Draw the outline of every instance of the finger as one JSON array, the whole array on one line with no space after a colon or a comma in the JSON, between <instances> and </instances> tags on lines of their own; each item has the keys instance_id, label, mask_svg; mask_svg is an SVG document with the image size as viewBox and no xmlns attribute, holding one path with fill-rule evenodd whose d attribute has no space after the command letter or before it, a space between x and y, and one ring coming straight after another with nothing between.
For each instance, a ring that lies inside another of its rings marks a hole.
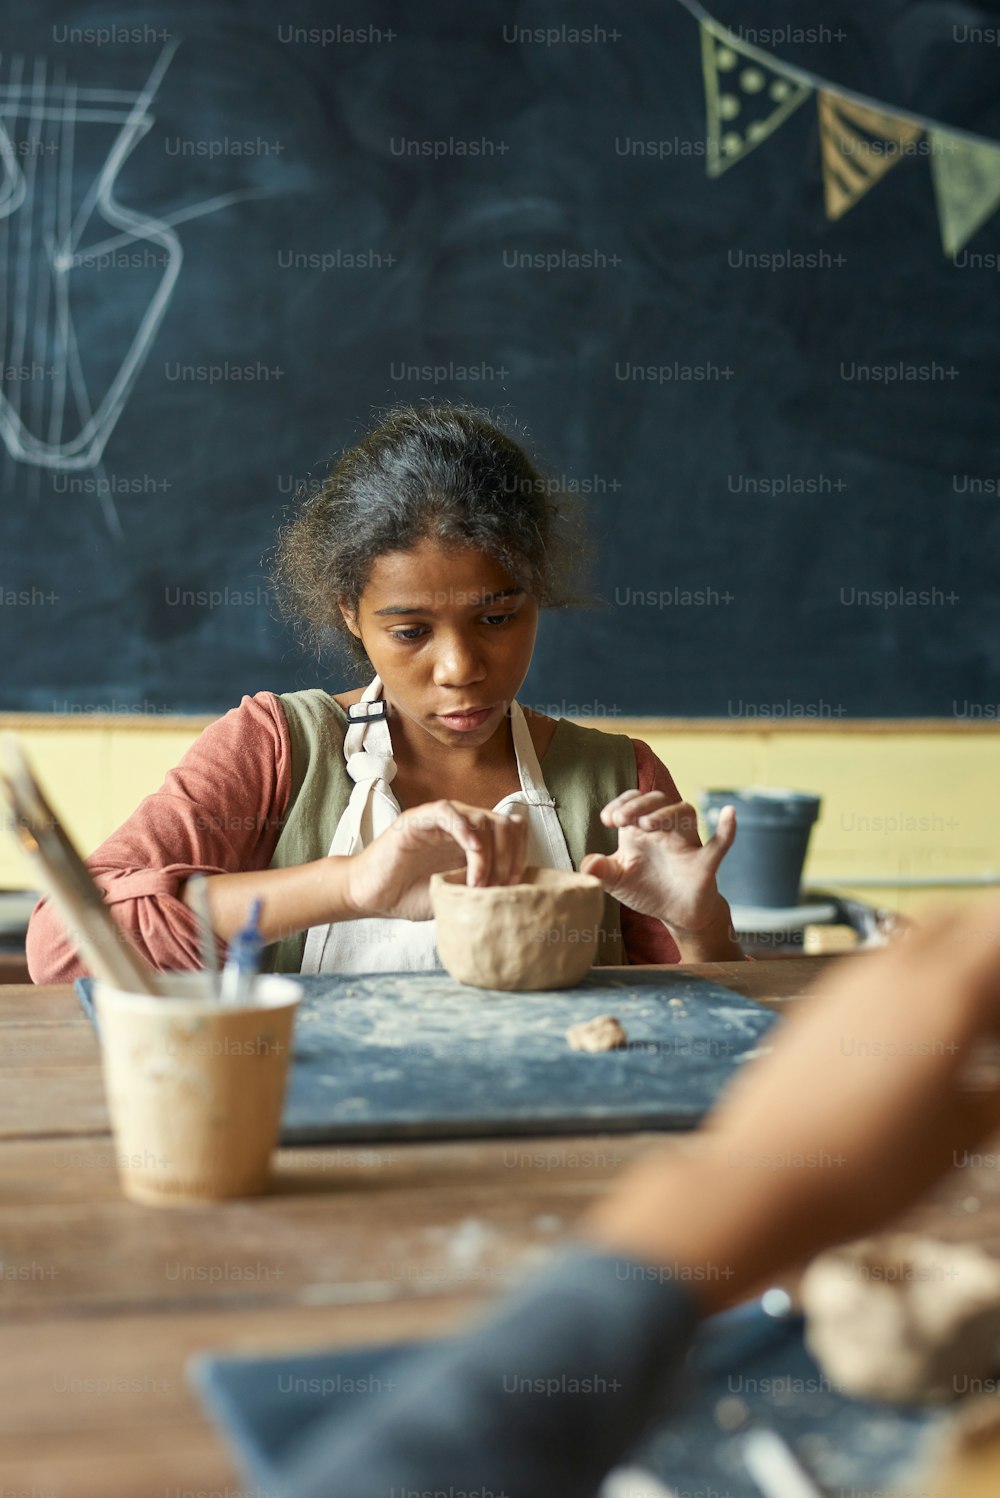
<instances>
[{"instance_id":1,"label":"finger","mask_svg":"<svg viewBox=\"0 0 1000 1498\"><path fill-rule=\"evenodd\" d=\"M612 819L616 812L625 802L642 794L637 788L632 788L622 792L602 809L601 819L605 826L614 825Z\"/></svg>"},{"instance_id":2,"label":"finger","mask_svg":"<svg viewBox=\"0 0 1000 1498\"><path fill-rule=\"evenodd\" d=\"M587 854L580 864L580 872L598 878L607 889L612 892L621 876L621 870L615 858L597 854Z\"/></svg>"},{"instance_id":3,"label":"finger","mask_svg":"<svg viewBox=\"0 0 1000 1498\"><path fill-rule=\"evenodd\" d=\"M692 847L699 847L701 843L698 827L697 810L688 802L676 802L643 814L638 820L639 830L655 832L675 832L681 834Z\"/></svg>"},{"instance_id":4,"label":"finger","mask_svg":"<svg viewBox=\"0 0 1000 1498\"><path fill-rule=\"evenodd\" d=\"M511 857L508 883L515 884L522 882L528 855L529 828L526 816L519 812L512 812L508 820L511 825Z\"/></svg>"},{"instance_id":5,"label":"finger","mask_svg":"<svg viewBox=\"0 0 1000 1498\"><path fill-rule=\"evenodd\" d=\"M635 825L642 816L659 811L669 805L667 798L664 793L659 791L643 792L637 791L626 800L619 798L606 809L607 816L601 814L607 825L618 826Z\"/></svg>"},{"instance_id":6,"label":"finger","mask_svg":"<svg viewBox=\"0 0 1000 1498\"><path fill-rule=\"evenodd\" d=\"M487 886L493 884L497 850L498 818L480 812L473 815L470 820L478 839L476 861L468 860L466 884L469 886Z\"/></svg>"},{"instance_id":7,"label":"finger","mask_svg":"<svg viewBox=\"0 0 1000 1498\"><path fill-rule=\"evenodd\" d=\"M483 837L468 810L451 801L445 800L419 808L417 816L422 812L427 820L415 823L429 840L441 841L440 833L453 839L466 855L467 869L467 883L485 883L484 872L488 865L483 846Z\"/></svg>"},{"instance_id":8,"label":"finger","mask_svg":"<svg viewBox=\"0 0 1000 1498\"><path fill-rule=\"evenodd\" d=\"M492 873L492 882L496 885L507 885L511 883L511 873L514 857L517 828L512 815L505 811L491 814L491 824L494 840L494 863Z\"/></svg>"},{"instance_id":9,"label":"finger","mask_svg":"<svg viewBox=\"0 0 1000 1498\"><path fill-rule=\"evenodd\" d=\"M719 812L715 834L704 846L705 864L712 873L716 871L735 840L737 828L736 813L734 806L725 806Z\"/></svg>"},{"instance_id":10,"label":"finger","mask_svg":"<svg viewBox=\"0 0 1000 1498\"><path fill-rule=\"evenodd\" d=\"M497 834L495 846L495 863L493 873L493 883L497 885L509 885L519 883L523 872L527 825L520 813L512 809L500 814L497 825Z\"/></svg>"}]
</instances>

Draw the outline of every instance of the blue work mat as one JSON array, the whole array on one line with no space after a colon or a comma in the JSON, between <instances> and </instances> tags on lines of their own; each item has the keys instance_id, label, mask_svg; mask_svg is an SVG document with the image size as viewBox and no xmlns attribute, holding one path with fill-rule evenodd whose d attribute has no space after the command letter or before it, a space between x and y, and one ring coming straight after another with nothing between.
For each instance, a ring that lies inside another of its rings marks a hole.
<instances>
[{"instance_id":1,"label":"blue work mat","mask_svg":"<svg viewBox=\"0 0 1000 1498\"><path fill-rule=\"evenodd\" d=\"M596 968L581 986L557 992L509 993L465 987L439 971L397 974L296 976L306 992L295 1020L292 1070L284 1109L281 1139L284 1144L422 1138L690 1128L697 1126L747 1055L755 1051L777 1017L773 1012L721 986L685 973L651 972L639 967L609 976ZM630 1040L627 1049L599 1054L572 1052L564 1036L568 1026L609 1012L619 1018ZM75 984L82 1003L93 1021L90 979Z\"/></svg>"},{"instance_id":2,"label":"blue work mat","mask_svg":"<svg viewBox=\"0 0 1000 1498\"><path fill-rule=\"evenodd\" d=\"M679 1494L719 1494L734 1498L761 1498L742 1459L743 1430L765 1427L781 1436L803 1466L832 1498L854 1498L863 1493L887 1494L917 1476L924 1461L924 1440L948 1414L940 1409L885 1405L845 1398L828 1383L804 1346L802 1318L775 1321L754 1302L711 1318L702 1325L688 1359L673 1414L626 1457L626 1465L648 1471ZM200 1355L188 1364L188 1377L226 1438L249 1483L278 1498L291 1451L317 1418L333 1415L347 1419L368 1408L367 1400L405 1385L408 1366L429 1344L409 1343L295 1356L259 1358ZM726 1433L715 1417L723 1400L728 1414L739 1400L747 1419L740 1431ZM494 1474L483 1472L486 1491Z\"/></svg>"}]
</instances>

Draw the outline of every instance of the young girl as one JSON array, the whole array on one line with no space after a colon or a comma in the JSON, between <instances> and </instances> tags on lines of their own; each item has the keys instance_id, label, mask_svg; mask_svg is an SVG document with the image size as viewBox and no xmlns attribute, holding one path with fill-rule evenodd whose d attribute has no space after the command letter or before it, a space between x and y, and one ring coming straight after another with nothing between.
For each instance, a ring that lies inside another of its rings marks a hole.
<instances>
[{"instance_id":1,"label":"young girl","mask_svg":"<svg viewBox=\"0 0 1000 1498\"><path fill-rule=\"evenodd\" d=\"M193 873L206 874L213 929L223 944L244 922L251 898L260 896L271 971L411 971L437 966L428 890L431 873L466 864L469 883L514 883L528 864L594 873L607 890L598 961L607 964L739 959L714 874L736 831L728 809L709 845L700 846L694 810L681 800L667 770L645 744L521 708L516 698L530 666L540 608L568 601L560 577L574 549L562 514L525 452L481 413L465 407L401 408L336 463L323 487L280 532L276 578L286 607L320 645L341 639L364 669L367 687L332 695L317 689L285 694L257 693L205 730L166 781L87 861L114 917L158 971L200 967L197 927L186 884ZM44 901L33 915L26 945L34 982L64 982L85 971L54 914Z\"/></svg>"}]
</instances>

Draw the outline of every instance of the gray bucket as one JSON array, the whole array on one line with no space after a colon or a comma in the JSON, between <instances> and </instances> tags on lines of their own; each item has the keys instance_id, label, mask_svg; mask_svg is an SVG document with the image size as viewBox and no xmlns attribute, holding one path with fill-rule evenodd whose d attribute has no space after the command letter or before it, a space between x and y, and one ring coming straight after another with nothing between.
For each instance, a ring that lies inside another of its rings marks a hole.
<instances>
[{"instance_id":1,"label":"gray bucket","mask_svg":"<svg viewBox=\"0 0 1000 1498\"><path fill-rule=\"evenodd\" d=\"M729 804L736 808L737 836L717 875L720 892L733 905L785 909L798 905L802 874L812 826L819 813L820 797L792 790L750 787L739 790L708 790L701 794L701 813L710 833L714 834L720 809Z\"/></svg>"}]
</instances>

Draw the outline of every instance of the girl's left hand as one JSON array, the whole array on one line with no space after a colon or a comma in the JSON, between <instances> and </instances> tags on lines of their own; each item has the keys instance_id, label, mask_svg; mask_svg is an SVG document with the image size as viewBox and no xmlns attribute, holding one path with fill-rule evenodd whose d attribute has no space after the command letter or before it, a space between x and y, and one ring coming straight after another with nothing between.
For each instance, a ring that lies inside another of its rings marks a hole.
<instances>
[{"instance_id":1,"label":"girl's left hand","mask_svg":"<svg viewBox=\"0 0 1000 1498\"><path fill-rule=\"evenodd\" d=\"M606 826L619 828L619 847L613 856L590 854L581 862L580 871L598 877L612 896L639 913L660 919L676 937L693 936L728 919L728 908L717 890L715 873L735 839L736 828L735 808L726 807L720 812L717 829L710 841L703 846L698 833L696 811L688 802L669 803L663 791L641 792L634 789L625 791L603 809L601 819Z\"/></svg>"}]
</instances>

